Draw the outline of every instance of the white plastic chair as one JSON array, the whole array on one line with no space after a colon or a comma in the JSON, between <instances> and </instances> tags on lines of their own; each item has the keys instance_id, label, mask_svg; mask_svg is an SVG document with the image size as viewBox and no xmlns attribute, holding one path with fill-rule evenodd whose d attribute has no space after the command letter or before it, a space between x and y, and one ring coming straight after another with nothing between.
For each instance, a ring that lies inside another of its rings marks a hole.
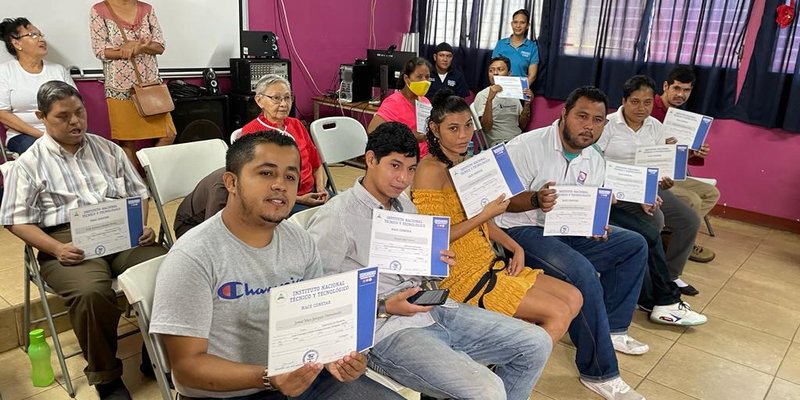
<instances>
[{"instance_id":1,"label":"white plastic chair","mask_svg":"<svg viewBox=\"0 0 800 400\"><path fill-rule=\"evenodd\" d=\"M367 141L367 134L363 125L353 118L345 117L325 117L312 122L310 126L310 133L317 147L323 167L328 179L328 186L334 194L338 193L333 177L329 169L329 165L352 159L364 155Z\"/></svg>"},{"instance_id":2,"label":"white plastic chair","mask_svg":"<svg viewBox=\"0 0 800 400\"><path fill-rule=\"evenodd\" d=\"M298 225L304 229L307 229L309 225L308 223L311 218L316 212L320 207L312 207L294 214L287 220Z\"/></svg>"},{"instance_id":3,"label":"white plastic chair","mask_svg":"<svg viewBox=\"0 0 800 400\"><path fill-rule=\"evenodd\" d=\"M232 144L242 136L242 128L239 128L232 132L230 139L230 143Z\"/></svg>"},{"instance_id":4,"label":"white plastic chair","mask_svg":"<svg viewBox=\"0 0 800 400\"><path fill-rule=\"evenodd\" d=\"M486 150L489 148L488 142L483 131L482 125L480 121L480 118L476 111L473 103L469 105L469 106L473 121L473 125L475 129L474 133L474 137L477 141L481 151ZM476 154L479 152L475 152Z\"/></svg>"},{"instance_id":5,"label":"white plastic chair","mask_svg":"<svg viewBox=\"0 0 800 400\"><path fill-rule=\"evenodd\" d=\"M185 143L139 150L136 155L147 174L147 178L150 190L160 217L161 225L159 237L167 248L171 247L174 241L171 229L162 205L183 197L190 193L202 179L212 172L224 166L227 146L221 139L209 140Z\"/></svg>"},{"instance_id":6,"label":"white plastic chair","mask_svg":"<svg viewBox=\"0 0 800 400\"><path fill-rule=\"evenodd\" d=\"M693 179L710 185L716 187L717 179L713 178L705 178L692 176L686 178ZM704 218L704 222L706 226L708 232L711 237L715 237L716 236L711 224L711 223L709 218L707 214Z\"/></svg>"},{"instance_id":7,"label":"white plastic chair","mask_svg":"<svg viewBox=\"0 0 800 400\"><path fill-rule=\"evenodd\" d=\"M157 273L166 255L163 255L144 262L128 269L118 277L118 282L128 301L136 311L137 319L146 349L150 357L151 362L163 400L171 400L173 396L169 386L168 375L170 368L164 347L159 336L149 333L149 327L151 316Z\"/></svg>"}]
</instances>

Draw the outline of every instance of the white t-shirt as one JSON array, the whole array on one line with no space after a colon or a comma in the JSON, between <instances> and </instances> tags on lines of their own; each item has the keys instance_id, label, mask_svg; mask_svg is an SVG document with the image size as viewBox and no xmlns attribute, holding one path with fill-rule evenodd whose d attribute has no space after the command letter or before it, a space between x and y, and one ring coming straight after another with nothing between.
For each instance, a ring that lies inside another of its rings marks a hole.
<instances>
[{"instance_id":1,"label":"white t-shirt","mask_svg":"<svg viewBox=\"0 0 800 400\"><path fill-rule=\"evenodd\" d=\"M558 185L572 185L598 187L602 186L605 178L605 162L602 155L593 145L582 150L581 154L570 162L566 159L560 137L558 126L558 119L552 125L531 131L516 137L506 144L507 151L526 191L538 191L547 181L553 181ZM544 213L538 209L518 213L507 212L495 217L495 223L502 228L509 228L521 226L544 226Z\"/></svg>"},{"instance_id":2,"label":"white t-shirt","mask_svg":"<svg viewBox=\"0 0 800 400\"><path fill-rule=\"evenodd\" d=\"M43 132L45 131L44 125L36 116L34 112L38 109L36 95L41 85L52 80L58 80L66 82L74 87L76 86L70 75L68 70L59 64L51 63L45 60L42 71L37 74L32 74L24 70L16 59L0 64L0 110L12 112L24 122ZM7 127L7 141L21 133Z\"/></svg>"},{"instance_id":3,"label":"white t-shirt","mask_svg":"<svg viewBox=\"0 0 800 400\"><path fill-rule=\"evenodd\" d=\"M632 165L635 163L635 154L638 147L662 145L666 144L666 131L658 120L652 117L647 117L642 126L638 131L633 131L627 124L623 115L623 109L621 106L616 112L609 115L607 124L597 144L604 153L606 159L616 162Z\"/></svg>"},{"instance_id":4,"label":"white t-shirt","mask_svg":"<svg viewBox=\"0 0 800 400\"><path fill-rule=\"evenodd\" d=\"M492 131L484 130L484 133L487 137L490 146L503 142L507 142L517 136L522 132L519 126L519 116L522 111L522 106L518 99L502 98L496 96L492 102ZM476 112L479 117L483 116L489 93L490 87L487 87L479 92L476 96L473 103Z\"/></svg>"}]
</instances>

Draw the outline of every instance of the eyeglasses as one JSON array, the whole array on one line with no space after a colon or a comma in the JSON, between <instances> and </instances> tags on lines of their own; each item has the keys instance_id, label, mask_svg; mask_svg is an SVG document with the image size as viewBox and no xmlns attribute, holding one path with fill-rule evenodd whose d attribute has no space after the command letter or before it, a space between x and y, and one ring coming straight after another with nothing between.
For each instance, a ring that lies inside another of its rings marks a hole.
<instances>
[{"instance_id":1,"label":"eyeglasses","mask_svg":"<svg viewBox=\"0 0 800 400\"><path fill-rule=\"evenodd\" d=\"M289 104L293 102L294 97L290 95L288 96L276 96L261 94L261 96L268 98L275 104L280 104L283 102L289 103Z\"/></svg>"},{"instance_id":2,"label":"eyeglasses","mask_svg":"<svg viewBox=\"0 0 800 400\"><path fill-rule=\"evenodd\" d=\"M36 40L40 38L44 38L45 36L43 33L39 32L30 32L25 34L16 36L14 37L18 40L22 39L24 37L31 37L31 39Z\"/></svg>"}]
</instances>

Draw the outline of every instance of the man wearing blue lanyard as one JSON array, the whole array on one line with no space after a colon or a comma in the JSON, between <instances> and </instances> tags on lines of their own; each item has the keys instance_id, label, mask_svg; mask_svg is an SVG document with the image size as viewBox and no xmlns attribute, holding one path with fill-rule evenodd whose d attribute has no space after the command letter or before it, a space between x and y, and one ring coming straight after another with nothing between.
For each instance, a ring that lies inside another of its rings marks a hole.
<instances>
[{"instance_id":1,"label":"man wearing blue lanyard","mask_svg":"<svg viewBox=\"0 0 800 400\"><path fill-rule=\"evenodd\" d=\"M537 43L527 38L526 35L530 26L530 15L527 9L520 9L513 14L511 24L512 30L512 34L509 38L499 39L491 57L505 56L511 60L511 76L528 77L528 85L530 88L536 78L538 69L539 55Z\"/></svg>"}]
</instances>

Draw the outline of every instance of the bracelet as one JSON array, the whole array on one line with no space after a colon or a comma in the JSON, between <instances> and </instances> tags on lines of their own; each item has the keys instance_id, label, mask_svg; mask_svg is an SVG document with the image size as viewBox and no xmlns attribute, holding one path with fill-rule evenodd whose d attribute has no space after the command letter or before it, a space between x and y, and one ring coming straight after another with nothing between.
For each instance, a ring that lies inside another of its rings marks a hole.
<instances>
[{"instance_id":1,"label":"bracelet","mask_svg":"<svg viewBox=\"0 0 800 400\"><path fill-rule=\"evenodd\" d=\"M264 388L268 391L277 391L277 389L272 385L270 377L268 375L268 369L269 368L265 367L262 377L263 383Z\"/></svg>"},{"instance_id":2,"label":"bracelet","mask_svg":"<svg viewBox=\"0 0 800 400\"><path fill-rule=\"evenodd\" d=\"M532 209L536 209L540 208L539 200L538 199L538 192L533 192L531 197L530 200L530 204L532 208Z\"/></svg>"}]
</instances>

